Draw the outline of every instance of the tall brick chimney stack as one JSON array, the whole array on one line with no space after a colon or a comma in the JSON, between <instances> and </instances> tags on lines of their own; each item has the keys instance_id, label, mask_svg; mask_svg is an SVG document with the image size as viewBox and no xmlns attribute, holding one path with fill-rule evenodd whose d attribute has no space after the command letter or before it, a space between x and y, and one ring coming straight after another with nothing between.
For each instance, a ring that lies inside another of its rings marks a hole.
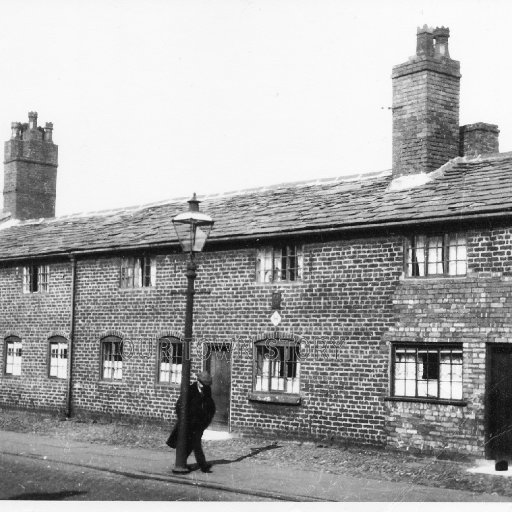
<instances>
[{"instance_id":1,"label":"tall brick chimney stack","mask_svg":"<svg viewBox=\"0 0 512 512\"><path fill-rule=\"evenodd\" d=\"M460 85L460 62L450 59L448 45L449 29L443 27L432 29L425 25L417 30L417 45L416 54L405 63L395 66L392 73L393 91L393 177L433 171L451 159L459 155L459 107Z\"/></svg>"},{"instance_id":2,"label":"tall brick chimney stack","mask_svg":"<svg viewBox=\"0 0 512 512\"><path fill-rule=\"evenodd\" d=\"M11 124L11 139L5 142L4 155L4 213L10 213L11 217L22 220L55 216L56 184L56 178L58 162L58 146L53 143L52 138L53 123L47 123L44 129L37 126L37 112L28 112L29 122L22 124L16 121Z\"/></svg>"}]
</instances>

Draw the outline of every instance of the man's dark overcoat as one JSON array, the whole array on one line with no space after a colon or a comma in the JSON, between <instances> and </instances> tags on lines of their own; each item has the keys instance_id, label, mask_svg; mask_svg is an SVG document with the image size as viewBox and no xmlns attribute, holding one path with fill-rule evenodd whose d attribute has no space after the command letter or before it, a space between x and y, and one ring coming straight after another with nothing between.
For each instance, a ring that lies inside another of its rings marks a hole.
<instances>
[{"instance_id":1,"label":"man's dark overcoat","mask_svg":"<svg viewBox=\"0 0 512 512\"><path fill-rule=\"evenodd\" d=\"M197 383L193 383L189 388L189 403L187 425L187 445L191 446L193 439L202 436L203 431L209 426L215 414L216 409L211 394L211 390L210 386L203 386L201 393L198 388ZM181 410L182 397L180 395L175 408L178 420L173 429L167 443L170 447L176 448L179 421Z\"/></svg>"}]
</instances>

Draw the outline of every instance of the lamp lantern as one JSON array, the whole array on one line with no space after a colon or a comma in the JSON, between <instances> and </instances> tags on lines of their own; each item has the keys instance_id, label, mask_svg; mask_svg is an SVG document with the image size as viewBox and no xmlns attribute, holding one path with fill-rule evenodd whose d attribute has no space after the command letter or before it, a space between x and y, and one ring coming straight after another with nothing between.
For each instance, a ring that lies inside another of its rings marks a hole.
<instances>
[{"instance_id":1,"label":"lamp lantern","mask_svg":"<svg viewBox=\"0 0 512 512\"><path fill-rule=\"evenodd\" d=\"M174 217L173 222L178 238L184 252L189 253L201 252L206 242L214 222L209 215L199 212L199 203L194 192L193 198L188 201L189 205L189 210Z\"/></svg>"}]
</instances>

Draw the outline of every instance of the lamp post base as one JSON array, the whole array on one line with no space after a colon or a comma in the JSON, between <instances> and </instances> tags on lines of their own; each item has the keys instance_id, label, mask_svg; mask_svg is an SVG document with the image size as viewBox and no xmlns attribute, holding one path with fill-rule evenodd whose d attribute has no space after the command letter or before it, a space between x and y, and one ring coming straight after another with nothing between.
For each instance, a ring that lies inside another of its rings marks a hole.
<instances>
[{"instance_id":1,"label":"lamp post base","mask_svg":"<svg viewBox=\"0 0 512 512\"><path fill-rule=\"evenodd\" d=\"M190 469L185 466L176 466L172 469L172 473L177 474L183 474L190 473Z\"/></svg>"}]
</instances>

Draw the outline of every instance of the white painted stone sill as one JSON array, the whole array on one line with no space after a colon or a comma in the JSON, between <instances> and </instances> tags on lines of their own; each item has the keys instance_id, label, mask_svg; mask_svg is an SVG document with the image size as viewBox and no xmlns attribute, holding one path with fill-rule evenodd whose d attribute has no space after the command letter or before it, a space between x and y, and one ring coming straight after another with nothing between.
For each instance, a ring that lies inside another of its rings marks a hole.
<instances>
[{"instance_id":1,"label":"white painted stone sill","mask_svg":"<svg viewBox=\"0 0 512 512\"><path fill-rule=\"evenodd\" d=\"M248 399L252 401L272 404L291 405L301 405L301 399L300 395L294 394L278 393L256 392L248 392Z\"/></svg>"}]
</instances>

